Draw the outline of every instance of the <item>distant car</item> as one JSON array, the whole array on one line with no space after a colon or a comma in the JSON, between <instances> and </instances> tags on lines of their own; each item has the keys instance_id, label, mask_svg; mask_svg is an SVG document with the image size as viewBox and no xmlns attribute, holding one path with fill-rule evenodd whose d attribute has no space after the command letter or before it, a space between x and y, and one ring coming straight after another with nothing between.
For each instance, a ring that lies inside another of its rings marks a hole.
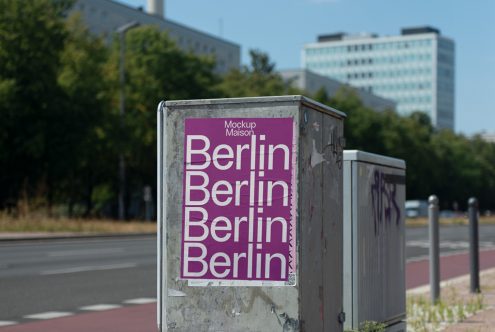
<instances>
[{"instance_id":1,"label":"distant car","mask_svg":"<svg viewBox=\"0 0 495 332\"><path fill-rule=\"evenodd\" d=\"M407 200L405 203L406 218L410 218L427 217L428 215L428 202L425 200Z\"/></svg>"},{"instance_id":2,"label":"distant car","mask_svg":"<svg viewBox=\"0 0 495 332\"><path fill-rule=\"evenodd\" d=\"M449 210L443 210L439 212L439 217L442 218L453 218L458 216L458 215L455 211Z\"/></svg>"}]
</instances>

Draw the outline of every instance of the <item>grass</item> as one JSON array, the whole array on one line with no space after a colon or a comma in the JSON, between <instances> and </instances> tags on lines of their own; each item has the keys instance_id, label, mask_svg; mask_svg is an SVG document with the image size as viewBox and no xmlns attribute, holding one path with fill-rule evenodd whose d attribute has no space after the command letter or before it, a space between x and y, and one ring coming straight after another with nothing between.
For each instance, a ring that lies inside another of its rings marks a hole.
<instances>
[{"instance_id":1,"label":"grass","mask_svg":"<svg viewBox=\"0 0 495 332\"><path fill-rule=\"evenodd\" d=\"M448 325L462 321L468 317L485 308L483 295L479 294L464 296L459 295L455 287L450 287L442 290L446 294L434 304L431 304L430 300L423 296L408 296L407 301L407 317L408 331L413 332L418 332L441 331Z\"/></svg>"},{"instance_id":2,"label":"grass","mask_svg":"<svg viewBox=\"0 0 495 332\"><path fill-rule=\"evenodd\" d=\"M468 221L467 217L463 218L459 217L457 218L439 218L440 225L468 225ZM428 218L407 218L406 221L406 225L412 227L420 227L428 225ZM485 224L486 225L495 225L495 216L487 217L483 216L479 218L479 224L481 225Z\"/></svg>"},{"instance_id":3,"label":"grass","mask_svg":"<svg viewBox=\"0 0 495 332\"><path fill-rule=\"evenodd\" d=\"M120 222L112 220L96 219L81 219L57 218L51 218L40 215L32 215L15 218L6 214L0 214L0 233L21 233L25 232L60 233L97 233L101 234L120 233L132 234L133 233L148 233L156 231L156 223L152 222L132 221Z\"/></svg>"},{"instance_id":4,"label":"grass","mask_svg":"<svg viewBox=\"0 0 495 332\"><path fill-rule=\"evenodd\" d=\"M343 332L384 332L387 326L383 323L372 321L366 321L362 323L361 324L358 330L346 330Z\"/></svg>"}]
</instances>

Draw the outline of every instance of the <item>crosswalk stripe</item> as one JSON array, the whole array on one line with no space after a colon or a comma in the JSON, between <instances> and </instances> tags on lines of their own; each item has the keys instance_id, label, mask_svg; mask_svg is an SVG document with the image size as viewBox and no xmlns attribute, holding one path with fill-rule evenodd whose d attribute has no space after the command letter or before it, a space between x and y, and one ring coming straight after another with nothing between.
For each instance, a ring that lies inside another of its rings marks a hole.
<instances>
[{"instance_id":1,"label":"crosswalk stripe","mask_svg":"<svg viewBox=\"0 0 495 332\"><path fill-rule=\"evenodd\" d=\"M135 299L131 299L124 301L124 303L129 304L144 304L153 303L157 301L156 298L137 298Z\"/></svg>"},{"instance_id":2,"label":"crosswalk stripe","mask_svg":"<svg viewBox=\"0 0 495 332\"><path fill-rule=\"evenodd\" d=\"M24 316L24 318L33 319L42 319L40 320L49 319L64 317L68 316L73 315L73 313L67 312L57 312L53 311L55 312L49 312L34 314Z\"/></svg>"},{"instance_id":3,"label":"crosswalk stripe","mask_svg":"<svg viewBox=\"0 0 495 332\"><path fill-rule=\"evenodd\" d=\"M0 321L0 327L4 326L8 326L17 324L17 322L13 321Z\"/></svg>"},{"instance_id":4,"label":"crosswalk stripe","mask_svg":"<svg viewBox=\"0 0 495 332\"><path fill-rule=\"evenodd\" d=\"M120 305L106 304L99 304L95 305L85 306L80 308L81 310L92 311L101 311L119 308L121 308L121 306Z\"/></svg>"}]
</instances>

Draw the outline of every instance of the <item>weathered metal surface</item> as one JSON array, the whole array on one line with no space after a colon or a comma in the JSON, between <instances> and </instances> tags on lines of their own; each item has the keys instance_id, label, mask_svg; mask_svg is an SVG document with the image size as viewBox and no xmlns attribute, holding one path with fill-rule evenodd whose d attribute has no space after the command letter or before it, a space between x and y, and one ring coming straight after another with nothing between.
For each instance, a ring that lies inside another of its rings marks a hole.
<instances>
[{"instance_id":1,"label":"weathered metal surface","mask_svg":"<svg viewBox=\"0 0 495 332\"><path fill-rule=\"evenodd\" d=\"M342 214L343 198L342 193L343 183L342 168L344 141L343 125L334 118L328 117L323 117L322 136L324 146L324 150L327 162L322 165L323 171L323 195L321 199L321 207L323 212L322 221L323 225L322 252L323 284L324 304L323 311L325 319L324 322L324 331L337 331L342 328L344 322L342 321L343 317L339 316L343 311L342 302L343 272L342 238L343 225ZM339 211L338 217L334 214Z\"/></svg>"},{"instance_id":2,"label":"weathered metal surface","mask_svg":"<svg viewBox=\"0 0 495 332\"><path fill-rule=\"evenodd\" d=\"M159 327L164 331L342 331L342 325L338 321L338 315L342 309L342 242L342 171L337 162L342 159L342 150L334 152L333 145L329 147L330 133L339 139L343 134L343 114L327 107L300 96L167 102L165 107L160 109L158 119L163 125L159 139L159 145L164 153L162 163L158 166L167 171L158 170L158 177L163 176L161 191L157 197L161 198L159 210L162 225L158 243L161 254L159 265ZM181 249L182 215L182 195L184 123L184 118L203 118L207 117L230 118L262 118L293 117L295 124L295 147L298 159L296 185L297 201L297 275L296 286L274 287L189 287L187 281L179 280Z\"/></svg>"},{"instance_id":3,"label":"weathered metal surface","mask_svg":"<svg viewBox=\"0 0 495 332\"><path fill-rule=\"evenodd\" d=\"M405 318L405 226L404 222L405 182L405 164L402 160L356 151L344 151L344 304L344 310L347 316L345 328L356 329L363 321L379 321L392 326Z\"/></svg>"}]
</instances>

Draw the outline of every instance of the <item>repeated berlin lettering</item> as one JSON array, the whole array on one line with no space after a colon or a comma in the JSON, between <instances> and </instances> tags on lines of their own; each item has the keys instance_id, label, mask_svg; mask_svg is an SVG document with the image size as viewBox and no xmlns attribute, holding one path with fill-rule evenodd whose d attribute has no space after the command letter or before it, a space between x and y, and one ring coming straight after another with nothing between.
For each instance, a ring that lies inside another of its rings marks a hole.
<instances>
[{"instance_id":1,"label":"repeated berlin lettering","mask_svg":"<svg viewBox=\"0 0 495 332\"><path fill-rule=\"evenodd\" d=\"M186 279L247 281L264 281L285 282L295 270L295 216L293 200L294 181L293 130L293 120L289 118L218 119L186 119L185 127L182 253L181 258L181 278Z\"/></svg>"}]
</instances>

